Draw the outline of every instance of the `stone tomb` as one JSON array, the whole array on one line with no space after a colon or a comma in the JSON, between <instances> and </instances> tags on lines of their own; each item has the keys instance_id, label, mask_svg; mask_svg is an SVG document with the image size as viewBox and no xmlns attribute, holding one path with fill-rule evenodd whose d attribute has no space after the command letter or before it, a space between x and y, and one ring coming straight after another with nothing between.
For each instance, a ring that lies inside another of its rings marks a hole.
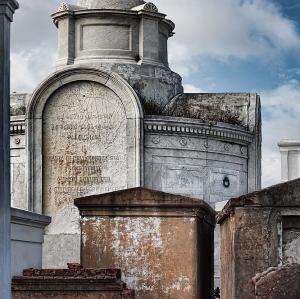
<instances>
[{"instance_id":1,"label":"stone tomb","mask_svg":"<svg viewBox=\"0 0 300 299\"><path fill-rule=\"evenodd\" d=\"M254 285L251 279L258 273L263 272L270 268L295 263L300 264L300 257L300 179L298 179L237 198L231 199L225 207L218 217L218 221L221 225L221 295L223 299L233 299L237 298L250 299L256 299ZM300 297L275 297L266 298L298 298ZM287 280L284 284L291 285L291 280ZM280 284L275 287L280 288Z\"/></svg>"},{"instance_id":2,"label":"stone tomb","mask_svg":"<svg viewBox=\"0 0 300 299\"><path fill-rule=\"evenodd\" d=\"M213 241L214 237L215 213L209 205L203 201L142 188L135 188L126 190L76 199L75 203L80 210L81 218L81 263L84 267L117 268L122 269L124 282L132 289L136 290L136 299L172 299L176 298L185 299L205 299L212 298L213 288Z\"/></svg>"},{"instance_id":3,"label":"stone tomb","mask_svg":"<svg viewBox=\"0 0 300 299\"><path fill-rule=\"evenodd\" d=\"M32 176L34 184L33 201L34 209L41 210L45 214L52 217L52 222L46 230L43 259L43 267L62 267L66 262L78 262L80 253L79 246L80 242L78 212L73 203L74 198L86 195L103 193L138 186L140 182L139 169L139 111L138 102L135 97L126 83L120 82L112 76L98 72L100 76L100 83L84 74L84 69L80 75L80 80L70 71L61 76L63 81L55 87L57 78L50 79L50 96L44 90L42 95L37 94L33 96L37 101L37 108L32 116L32 145L34 150L32 154ZM38 159L41 152L42 160ZM42 124L42 131L38 126ZM42 112L39 119L39 110Z\"/></svg>"}]
</instances>

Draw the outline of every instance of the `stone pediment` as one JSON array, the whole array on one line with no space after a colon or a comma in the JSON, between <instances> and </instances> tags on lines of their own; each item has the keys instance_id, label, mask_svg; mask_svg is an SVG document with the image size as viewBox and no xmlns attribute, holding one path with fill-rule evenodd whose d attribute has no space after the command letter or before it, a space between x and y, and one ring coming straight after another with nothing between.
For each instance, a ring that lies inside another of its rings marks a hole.
<instances>
[{"instance_id":1,"label":"stone pediment","mask_svg":"<svg viewBox=\"0 0 300 299\"><path fill-rule=\"evenodd\" d=\"M79 198L74 200L76 206L82 211L94 209L115 208L120 209L129 207L131 208L172 208L176 208L203 209L210 213L211 216L215 215L215 211L205 202L203 200L195 199L189 197L167 193L163 192L140 187L112 192L104 194L94 195Z\"/></svg>"}]
</instances>

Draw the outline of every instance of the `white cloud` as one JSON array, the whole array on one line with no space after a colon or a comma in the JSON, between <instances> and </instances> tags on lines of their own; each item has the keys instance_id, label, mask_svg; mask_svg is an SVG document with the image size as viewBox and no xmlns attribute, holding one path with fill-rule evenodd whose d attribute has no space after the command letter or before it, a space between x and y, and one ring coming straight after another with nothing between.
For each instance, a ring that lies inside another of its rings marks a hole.
<instances>
[{"instance_id":1,"label":"white cloud","mask_svg":"<svg viewBox=\"0 0 300 299\"><path fill-rule=\"evenodd\" d=\"M272 91L261 92L264 119L263 124L263 157L262 161L263 169L263 185L268 186L280 182L280 155L277 143L283 139L300 139L300 133L299 129L300 125L300 82L294 80L285 83Z\"/></svg>"},{"instance_id":2,"label":"white cloud","mask_svg":"<svg viewBox=\"0 0 300 299\"><path fill-rule=\"evenodd\" d=\"M19 93L30 93L37 87L38 83L42 81L51 71L55 61L55 51L48 51L46 47L42 47L34 50L26 52L22 51L17 53L12 53L11 56L11 91Z\"/></svg>"},{"instance_id":3,"label":"white cloud","mask_svg":"<svg viewBox=\"0 0 300 299\"><path fill-rule=\"evenodd\" d=\"M194 85L190 84L185 84L183 85L184 89L184 92L187 93L203 93L206 92L202 89Z\"/></svg>"},{"instance_id":4,"label":"white cloud","mask_svg":"<svg viewBox=\"0 0 300 299\"><path fill-rule=\"evenodd\" d=\"M199 61L204 60L208 57L225 61L233 58L238 59L243 59L258 58L264 60L278 59L280 55L291 51L300 49L300 38L298 34L294 23L282 15L278 7L270 0L177 0L157 0L156 2L160 10L167 13L170 18L176 22L176 35L170 41L170 61L175 70L184 75L188 75L194 71L199 67Z\"/></svg>"}]
</instances>

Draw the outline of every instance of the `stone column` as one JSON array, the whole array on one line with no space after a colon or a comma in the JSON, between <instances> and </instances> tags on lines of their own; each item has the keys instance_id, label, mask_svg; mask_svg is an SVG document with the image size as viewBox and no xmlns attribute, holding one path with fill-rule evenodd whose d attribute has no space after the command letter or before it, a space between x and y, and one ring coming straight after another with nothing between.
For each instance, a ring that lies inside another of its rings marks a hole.
<instances>
[{"instance_id":1,"label":"stone column","mask_svg":"<svg viewBox=\"0 0 300 299\"><path fill-rule=\"evenodd\" d=\"M0 276L0 299L9 299L11 296L10 284L11 285L11 272L10 235L10 154L10 107L9 103L10 95L10 22L12 22L13 14L18 7L18 3L14 0L0 0L0 267L1 271Z\"/></svg>"},{"instance_id":2,"label":"stone column","mask_svg":"<svg viewBox=\"0 0 300 299\"><path fill-rule=\"evenodd\" d=\"M283 182L300 178L300 140L284 140L278 143L281 155L281 179Z\"/></svg>"}]
</instances>

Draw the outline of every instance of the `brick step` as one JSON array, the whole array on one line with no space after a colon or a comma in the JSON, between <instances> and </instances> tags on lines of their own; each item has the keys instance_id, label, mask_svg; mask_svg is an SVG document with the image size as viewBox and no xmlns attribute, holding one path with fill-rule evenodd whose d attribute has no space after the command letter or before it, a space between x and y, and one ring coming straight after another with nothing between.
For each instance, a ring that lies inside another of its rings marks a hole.
<instances>
[{"instance_id":1,"label":"brick step","mask_svg":"<svg viewBox=\"0 0 300 299\"><path fill-rule=\"evenodd\" d=\"M68 264L68 269L24 269L22 277L14 277L12 281L12 287L13 299L29 298L36 299L45 299L50 297L53 299L72 298L81 299L85 298L92 299L134 299L134 291L127 289L126 284L121 281L121 269L86 269L78 264Z\"/></svg>"}]
</instances>

